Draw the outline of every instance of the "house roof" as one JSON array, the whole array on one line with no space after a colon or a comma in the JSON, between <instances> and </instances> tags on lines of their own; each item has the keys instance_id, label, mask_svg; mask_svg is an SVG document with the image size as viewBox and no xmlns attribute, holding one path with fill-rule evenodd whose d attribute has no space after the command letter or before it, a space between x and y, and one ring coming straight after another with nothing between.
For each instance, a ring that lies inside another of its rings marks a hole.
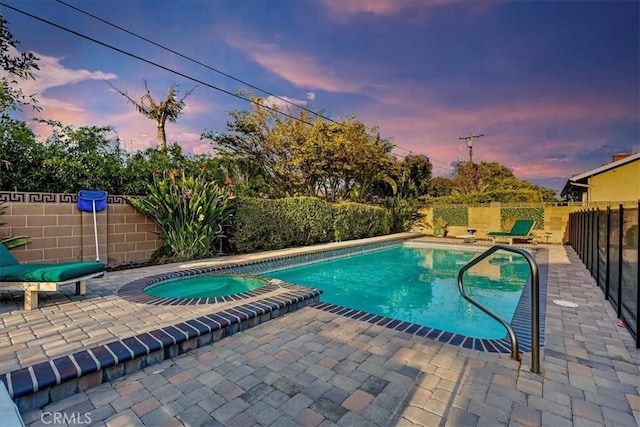
<instances>
[{"instance_id":1,"label":"house roof","mask_svg":"<svg viewBox=\"0 0 640 427\"><path fill-rule=\"evenodd\" d=\"M586 182L580 182L590 177L621 166L623 165L640 159L640 153L636 153L628 156L616 161L608 163L580 174L572 176L565 185L561 193L561 197L569 193L578 188L580 189L585 188Z\"/></svg>"},{"instance_id":2,"label":"house roof","mask_svg":"<svg viewBox=\"0 0 640 427\"><path fill-rule=\"evenodd\" d=\"M589 177L623 165L624 164L640 159L640 153L636 153L628 156L616 161L608 163L597 168L588 171L581 174L572 176L568 181L576 182Z\"/></svg>"}]
</instances>

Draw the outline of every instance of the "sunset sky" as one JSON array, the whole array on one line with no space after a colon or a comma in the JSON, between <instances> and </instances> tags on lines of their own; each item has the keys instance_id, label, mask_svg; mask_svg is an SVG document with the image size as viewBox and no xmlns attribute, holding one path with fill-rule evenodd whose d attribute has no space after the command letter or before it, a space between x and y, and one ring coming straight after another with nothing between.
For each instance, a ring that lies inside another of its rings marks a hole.
<instances>
[{"instance_id":1,"label":"sunset sky","mask_svg":"<svg viewBox=\"0 0 640 427\"><path fill-rule=\"evenodd\" d=\"M202 131L224 132L229 110L250 109L250 104L206 85L234 92L247 86L119 30L71 8L66 3L248 83L333 118L352 114L369 126L379 126L382 137L393 140L397 154L420 153L431 157L435 175L448 176L455 161L468 159L468 148L459 138L473 133L486 135L474 143L474 160L496 161L512 169L518 178L559 190L569 177L609 162L613 153L640 151L640 1L512 1L404 0L134 0L63 0L0 0L1 2L205 83L198 83L0 5L21 51L32 51L40 58L38 79L23 86L26 94L36 93L43 111L36 116L76 125L112 125L126 150L155 146L155 124L138 113L103 80L136 97L144 93L143 78L159 100L174 82L183 92L199 85L188 99L184 116L167 127L168 142L179 142L187 152L211 152L211 144L199 138ZM269 96L254 89L254 95Z\"/></svg>"}]
</instances>

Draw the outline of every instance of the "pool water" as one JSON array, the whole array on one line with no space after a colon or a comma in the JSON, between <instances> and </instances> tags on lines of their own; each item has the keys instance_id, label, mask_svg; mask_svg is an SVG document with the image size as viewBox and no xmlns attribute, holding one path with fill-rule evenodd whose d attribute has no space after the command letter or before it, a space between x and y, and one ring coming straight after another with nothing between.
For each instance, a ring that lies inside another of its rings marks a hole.
<instances>
[{"instance_id":1,"label":"pool water","mask_svg":"<svg viewBox=\"0 0 640 427\"><path fill-rule=\"evenodd\" d=\"M270 272L262 275L290 282L322 289L321 301L476 338L499 339L506 335L505 328L489 316L462 298L458 290L457 277L461 267L480 252L475 251L426 247L410 247L400 246L332 260ZM523 256L498 252L465 273L464 284L468 294L503 318L509 323L512 319L529 275L529 267Z\"/></svg>"},{"instance_id":2,"label":"pool water","mask_svg":"<svg viewBox=\"0 0 640 427\"><path fill-rule=\"evenodd\" d=\"M182 278L165 282L146 288L144 292L153 296L168 298L208 298L225 296L250 291L261 288L267 284L267 281L256 277L236 276L198 276L190 278Z\"/></svg>"}]
</instances>

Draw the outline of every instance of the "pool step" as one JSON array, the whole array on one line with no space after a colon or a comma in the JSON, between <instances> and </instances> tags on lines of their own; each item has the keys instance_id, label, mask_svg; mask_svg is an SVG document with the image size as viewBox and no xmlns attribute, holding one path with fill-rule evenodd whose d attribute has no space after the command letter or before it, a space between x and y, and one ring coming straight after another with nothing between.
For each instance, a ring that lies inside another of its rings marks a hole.
<instances>
[{"instance_id":1,"label":"pool step","mask_svg":"<svg viewBox=\"0 0 640 427\"><path fill-rule=\"evenodd\" d=\"M21 413L41 408L52 402L63 399L76 393L134 372L197 348L210 344L223 338L315 303L319 300L320 290L299 286L289 288L286 292L182 322L65 356L2 374L0 377Z\"/></svg>"}]
</instances>

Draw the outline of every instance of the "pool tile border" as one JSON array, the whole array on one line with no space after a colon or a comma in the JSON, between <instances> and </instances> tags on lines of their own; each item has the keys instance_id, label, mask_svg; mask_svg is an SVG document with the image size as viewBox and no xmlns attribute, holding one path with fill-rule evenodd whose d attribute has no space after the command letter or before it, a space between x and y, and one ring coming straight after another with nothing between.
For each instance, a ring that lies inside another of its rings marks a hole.
<instances>
[{"instance_id":1,"label":"pool tile border","mask_svg":"<svg viewBox=\"0 0 640 427\"><path fill-rule=\"evenodd\" d=\"M271 257L265 259L208 267L181 270L157 275L148 276L125 284L116 292L118 296L130 302L141 304L160 305L180 305L211 304L241 300L263 295L278 288L280 282L259 276L270 271L295 266L372 251L383 248L398 246L402 245L406 238L401 238L386 241L335 249L323 249L305 253ZM253 276L270 281L268 285L255 290L221 297L199 298L167 298L152 296L145 293L145 289L164 281L168 281L195 276L212 275L234 275Z\"/></svg>"},{"instance_id":2,"label":"pool tile border","mask_svg":"<svg viewBox=\"0 0 640 427\"><path fill-rule=\"evenodd\" d=\"M225 337L318 302L321 291L316 289L282 282L279 287L286 288L286 292L242 305L215 312L192 319L73 353L6 373L0 375L0 381L4 382L9 393L22 413L41 407L89 388L115 379L202 346L208 345Z\"/></svg>"},{"instance_id":3,"label":"pool tile border","mask_svg":"<svg viewBox=\"0 0 640 427\"><path fill-rule=\"evenodd\" d=\"M398 331L429 338L436 341L465 348L494 353L511 353L511 343L507 334L501 339L483 339L470 337L408 322L404 322L387 317L324 302L319 302L311 305L313 308L356 320L364 321ZM529 278L518 303L511 324L518 339L520 353L531 351L532 347L531 321L532 313L532 280ZM540 328L539 333L541 347L544 342L547 294L548 266L548 253L546 249L538 248L535 259L538 264L539 286L539 312ZM430 243L417 245L430 246Z\"/></svg>"}]
</instances>

